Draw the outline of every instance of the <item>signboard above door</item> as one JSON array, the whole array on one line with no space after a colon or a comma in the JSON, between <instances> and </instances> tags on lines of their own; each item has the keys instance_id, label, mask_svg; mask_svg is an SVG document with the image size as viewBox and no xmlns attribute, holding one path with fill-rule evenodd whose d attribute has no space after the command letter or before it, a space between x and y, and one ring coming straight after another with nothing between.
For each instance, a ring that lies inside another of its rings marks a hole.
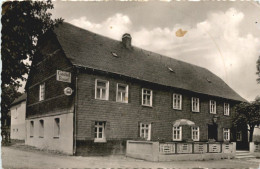
<instances>
[{"instance_id":1,"label":"signboard above door","mask_svg":"<svg viewBox=\"0 0 260 169\"><path fill-rule=\"evenodd\" d=\"M57 81L59 81L71 83L71 73L69 72L58 70L57 71L56 77Z\"/></svg>"}]
</instances>

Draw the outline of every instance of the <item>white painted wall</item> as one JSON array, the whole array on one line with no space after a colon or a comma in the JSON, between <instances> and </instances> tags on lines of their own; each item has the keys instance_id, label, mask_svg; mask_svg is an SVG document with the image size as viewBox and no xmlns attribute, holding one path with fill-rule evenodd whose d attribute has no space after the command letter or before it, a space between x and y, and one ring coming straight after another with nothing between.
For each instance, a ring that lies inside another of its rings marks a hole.
<instances>
[{"instance_id":1,"label":"white painted wall","mask_svg":"<svg viewBox=\"0 0 260 169\"><path fill-rule=\"evenodd\" d=\"M68 114L63 114L59 115L44 117L31 119L27 119L26 122L26 131L27 129L25 144L36 147L42 149L54 150L62 152L68 154L72 155L73 153L73 113L66 113ZM60 118L60 134L59 138L54 138L54 134L55 118ZM39 120L44 120L44 137L42 138L39 137L39 130L40 124ZM31 121L34 121L34 128L33 137L30 137L30 131Z\"/></svg>"},{"instance_id":2,"label":"white painted wall","mask_svg":"<svg viewBox=\"0 0 260 169\"><path fill-rule=\"evenodd\" d=\"M11 115L11 126L10 135L11 139L24 140L25 140L26 134L25 116L26 106L26 101L24 101L20 103L11 107L10 111Z\"/></svg>"}]
</instances>

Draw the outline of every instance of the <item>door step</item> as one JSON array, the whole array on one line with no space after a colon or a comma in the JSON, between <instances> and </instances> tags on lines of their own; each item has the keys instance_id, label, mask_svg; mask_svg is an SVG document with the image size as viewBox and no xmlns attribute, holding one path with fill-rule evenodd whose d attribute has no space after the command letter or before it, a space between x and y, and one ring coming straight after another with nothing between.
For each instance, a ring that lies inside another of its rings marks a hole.
<instances>
[{"instance_id":1,"label":"door step","mask_svg":"<svg viewBox=\"0 0 260 169\"><path fill-rule=\"evenodd\" d=\"M257 158L248 151L236 151L236 157L234 158L239 159L250 159L248 158L253 159Z\"/></svg>"}]
</instances>

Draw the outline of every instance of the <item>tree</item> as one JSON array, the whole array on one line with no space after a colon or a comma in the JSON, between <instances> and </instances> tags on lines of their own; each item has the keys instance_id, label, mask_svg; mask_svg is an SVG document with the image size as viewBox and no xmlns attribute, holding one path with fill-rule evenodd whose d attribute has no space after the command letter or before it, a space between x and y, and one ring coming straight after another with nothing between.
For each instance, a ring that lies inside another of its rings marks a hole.
<instances>
[{"instance_id":1,"label":"tree","mask_svg":"<svg viewBox=\"0 0 260 169\"><path fill-rule=\"evenodd\" d=\"M2 114L1 118L4 119L3 121L2 119L2 126L6 125L4 123L6 119L7 121L8 119L8 113L10 109L11 103L17 98L22 95L21 93L17 91L17 86L11 85L8 86L3 88L2 89L1 97L6 99L4 100L2 100L1 103L1 116ZM8 123L10 122L6 122ZM6 124L8 125L10 124Z\"/></svg>"},{"instance_id":2,"label":"tree","mask_svg":"<svg viewBox=\"0 0 260 169\"><path fill-rule=\"evenodd\" d=\"M241 127L246 125L250 126L248 130L250 134L249 141L252 142L253 138L253 134L255 126L260 124L260 100L258 99L256 99L256 101L249 103L245 102L241 103L235 107L235 114L233 118L233 123L235 127L239 130L241 130Z\"/></svg>"},{"instance_id":3,"label":"tree","mask_svg":"<svg viewBox=\"0 0 260 169\"><path fill-rule=\"evenodd\" d=\"M259 58L257 62L257 70L256 74L258 75L257 82L260 83L260 55Z\"/></svg>"},{"instance_id":4,"label":"tree","mask_svg":"<svg viewBox=\"0 0 260 169\"><path fill-rule=\"evenodd\" d=\"M24 61L27 59L31 61L37 50L37 41L38 37L44 34L48 30L54 28L55 25L63 21L61 18L53 20L51 18L51 13L47 10L53 9L53 5L50 0L46 1L7 1L2 4L2 16L1 20L2 24L2 42L1 46L2 64L2 88L7 86L5 85L13 85L20 86L18 79L25 80L24 75L28 73L30 65Z\"/></svg>"}]
</instances>

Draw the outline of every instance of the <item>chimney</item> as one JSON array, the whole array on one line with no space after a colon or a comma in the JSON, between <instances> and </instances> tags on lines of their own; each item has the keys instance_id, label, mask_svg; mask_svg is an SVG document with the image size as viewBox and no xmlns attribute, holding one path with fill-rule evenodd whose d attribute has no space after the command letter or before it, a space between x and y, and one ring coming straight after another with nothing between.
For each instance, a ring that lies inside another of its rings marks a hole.
<instances>
[{"instance_id":1,"label":"chimney","mask_svg":"<svg viewBox=\"0 0 260 169\"><path fill-rule=\"evenodd\" d=\"M124 35L123 33L122 40L123 46L128 49L132 48L131 47L131 39L132 39L130 34L129 33L125 33Z\"/></svg>"}]
</instances>

